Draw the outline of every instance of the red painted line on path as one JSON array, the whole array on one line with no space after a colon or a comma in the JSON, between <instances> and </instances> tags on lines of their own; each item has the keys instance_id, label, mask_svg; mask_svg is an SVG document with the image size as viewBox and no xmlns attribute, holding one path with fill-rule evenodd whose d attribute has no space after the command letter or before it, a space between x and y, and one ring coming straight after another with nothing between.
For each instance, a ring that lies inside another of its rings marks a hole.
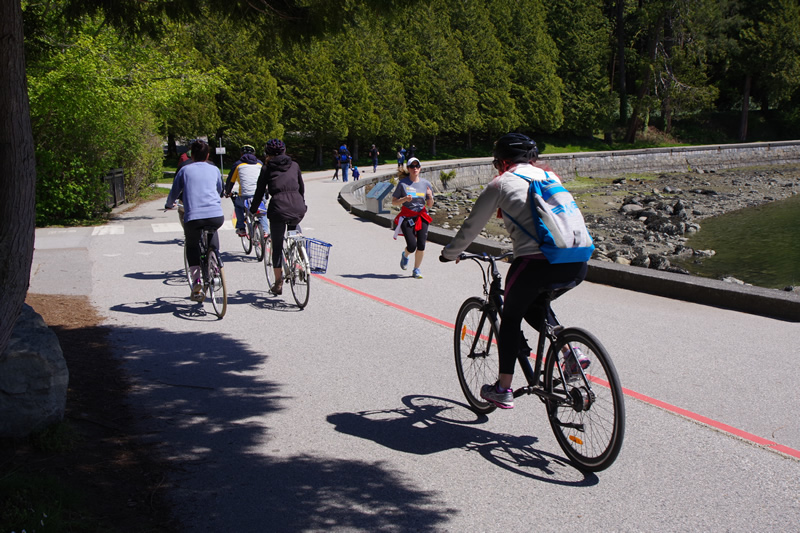
<instances>
[{"instance_id":1,"label":"red painted line on path","mask_svg":"<svg viewBox=\"0 0 800 533\"><path fill-rule=\"evenodd\" d=\"M779 452L795 458L800 459L800 451L777 443L704 416L645 395L623 387L623 394L672 413L709 426L718 430L735 436L744 440ZM321 275L315 275L315 277L333 285L407 313L450 329L455 328L454 324L411 309L332 280ZM593 379L599 383L599 379Z\"/></svg>"},{"instance_id":2,"label":"red painted line on path","mask_svg":"<svg viewBox=\"0 0 800 533\"><path fill-rule=\"evenodd\" d=\"M423 319L431 321L437 324L451 329L454 328L454 324L433 317L413 310L381 298L332 280L321 275L316 274L315 277L331 284L367 298L384 304L388 306L413 315Z\"/></svg>"}]
</instances>

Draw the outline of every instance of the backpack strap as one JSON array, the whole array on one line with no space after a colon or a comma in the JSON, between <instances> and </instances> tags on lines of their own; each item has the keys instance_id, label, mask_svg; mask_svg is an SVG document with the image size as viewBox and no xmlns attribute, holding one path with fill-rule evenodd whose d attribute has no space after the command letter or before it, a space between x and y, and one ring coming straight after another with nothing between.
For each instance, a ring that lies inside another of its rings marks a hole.
<instances>
[{"instance_id":1,"label":"backpack strap","mask_svg":"<svg viewBox=\"0 0 800 533\"><path fill-rule=\"evenodd\" d=\"M529 237L533 240L538 244L541 245L541 240L535 236L524 227L515 219L508 213L503 210L504 217L506 216ZM512 172L512 174L524 180L529 183L528 195L528 199L531 204L531 209L534 213L535 207L532 196L533 195L532 188L532 184L533 180L525 176Z\"/></svg>"}]
</instances>

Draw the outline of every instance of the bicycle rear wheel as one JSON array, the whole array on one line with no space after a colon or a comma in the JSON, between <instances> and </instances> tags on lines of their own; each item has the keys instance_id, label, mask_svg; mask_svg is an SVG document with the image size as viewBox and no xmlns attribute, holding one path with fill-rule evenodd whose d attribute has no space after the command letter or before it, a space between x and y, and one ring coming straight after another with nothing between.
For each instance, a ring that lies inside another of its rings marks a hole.
<instances>
[{"instance_id":1,"label":"bicycle rear wheel","mask_svg":"<svg viewBox=\"0 0 800 533\"><path fill-rule=\"evenodd\" d=\"M245 213L245 221L244 225L245 235L240 237L241 241L242 247L245 253L249 255L253 247L252 238L252 223L247 219L247 215Z\"/></svg>"},{"instance_id":2,"label":"bicycle rear wheel","mask_svg":"<svg viewBox=\"0 0 800 533\"><path fill-rule=\"evenodd\" d=\"M602 344L590 332L577 328L567 328L560 334L556 343L548 352L545 368L545 388L566 400L550 400L546 402L549 421L560 447L575 465L583 470L595 472L608 468L616 459L623 443L625 427L625 411L622 387L614 365ZM567 361L562 351L567 345L572 350L578 349L589 363L575 364L573 352L568 352ZM571 375L563 370L572 368Z\"/></svg>"},{"instance_id":3,"label":"bicycle rear wheel","mask_svg":"<svg viewBox=\"0 0 800 533\"><path fill-rule=\"evenodd\" d=\"M263 257L264 251L264 235L262 226L260 222L256 221L253 225L252 245L255 251L255 256L257 261L261 261Z\"/></svg>"},{"instance_id":4,"label":"bicycle rear wheel","mask_svg":"<svg viewBox=\"0 0 800 533\"><path fill-rule=\"evenodd\" d=\"M304 244L302 240L298 240L293 244L290 256L290 272L289 281L294 298L298 306L302 309L307 305L309 297L310 273L310 265Z\"/></svg>"},{"instance_id":5,"label":"bicycle rear wheel","mask_svg":"<svg viewBox=\"0 0 800 533\"><path fill-rule=\"evenodd\" d=\"M496 317L486 312L486 302L477 296L465 300L458 313L454 333L454 348L456 369L461 388L472 410L481 414L487 414L497 409L495 405L482 399L480 395L481 386L492 383L498 379L499 359L496 341L499 329Z\"/></svg>"},{"instance_id":6,"label":"bicycle rear wheel","mask_svg":"<svg viewBox=\"0 0 800 533\"><path fill-rule=\"evenodd\" d=\"M223 266L216 250L211 250L208 255L208 291L212 304L215 313L220 319L224 317L227 307L227 292Z\"/></svg>"}]
</instances>

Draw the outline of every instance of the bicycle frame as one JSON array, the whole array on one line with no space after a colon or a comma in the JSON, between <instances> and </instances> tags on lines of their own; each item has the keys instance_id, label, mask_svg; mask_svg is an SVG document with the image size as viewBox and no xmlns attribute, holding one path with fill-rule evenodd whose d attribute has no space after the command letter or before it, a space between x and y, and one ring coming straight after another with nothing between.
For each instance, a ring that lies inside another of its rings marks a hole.
<instances>
[{"instance_id":1,"label":"bicycle frame","mask_svg":"<svg viewBox=\"0 0 800 533\"><path fill-rule=\"evenodd\" d=\"M516 357L528 384L513 391L515 398L532 393L544 400L555 401L567 405L571 405L573 400L566 392L550 392L546 391L542 382L543 368L546 357L543 357L546 340L549 340L551 347L555 345L559 334L564 328L558 321L550 305L552 298L552 291L548 291L541 304L545 311L543 323L539 325L535 364L532 366L528 354L531 350L526 341ZM496 258L483 254L488 265L481 268L483 279L483 290L487 303L487 309L481 319L480 328L488 315L493 319L502 317L503 303L502 277L498 271ZM511 251L499 256L501 260L512 256ZM482 259L466 256L477 263ZM584 374L583 379L588 385L588 381ZM564 377L562 372L562 382Z\"/></svg>"},{"instance_id":2,"label":"bicycle frame","mask_svg":"<svg viewBox=\"0 0 800 533\"><path fill-rule=\"evenodd\" d=\"M613 463L620 451L624 437L625 420L623 390L611 358L597 338L586 330L576 327L566 328L560 324L551 308L551 301L576 284L568 283L547 286L534 303L542 308L540 323L533 326L539 331L535 361L530 360L531 349L523 335L519 332L521 344L516 356L528 384L513 391L514 398L529 394L537 396L545 404L549 423L562 450L581 469L591 471L603 470ZM472 410L481 415L486 415L503 406L484 393L499 373L498 337L500 330L504 302L501 276L496 263L511 253L496 257L485 254L463 253L458 258L486 262L487 266L481 265L484 296L467 298L459 309L454 330L454 346L456 369L461 388ZM583 371L591 366L589 376Z\"/></svg>"}]
</instances>

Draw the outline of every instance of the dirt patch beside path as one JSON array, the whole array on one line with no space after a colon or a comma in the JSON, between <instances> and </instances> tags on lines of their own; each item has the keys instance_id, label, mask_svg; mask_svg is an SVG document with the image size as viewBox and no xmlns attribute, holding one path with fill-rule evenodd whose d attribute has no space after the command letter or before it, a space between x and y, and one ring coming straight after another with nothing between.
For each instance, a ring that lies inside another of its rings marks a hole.
<instances>
[{"instance_id":1,"label":"dirt patch beside path","mask_svg":"<svg viewBox=\"0 0 800 533\"><path fill-rule=\"evenodd\" d=\"M9 445L0 464L0 476L4 472L27 473L33 475L45 474L54 477L71 492L82 496L87 522L97 527L86 531L109 531L131 533L178 531L164 497L168 465L158 461L150 446L141 442L137 437L133 419L125 402L129 384L119 361L114 358L108 340L109 330L101 325L102 319L84 296L72 296L28 294L26 301L45 321L58 337L70 373L66 407L65 421L77 436L77 442L68 452L40 452L28 443Z\"/></svg>"}]
</instances>

